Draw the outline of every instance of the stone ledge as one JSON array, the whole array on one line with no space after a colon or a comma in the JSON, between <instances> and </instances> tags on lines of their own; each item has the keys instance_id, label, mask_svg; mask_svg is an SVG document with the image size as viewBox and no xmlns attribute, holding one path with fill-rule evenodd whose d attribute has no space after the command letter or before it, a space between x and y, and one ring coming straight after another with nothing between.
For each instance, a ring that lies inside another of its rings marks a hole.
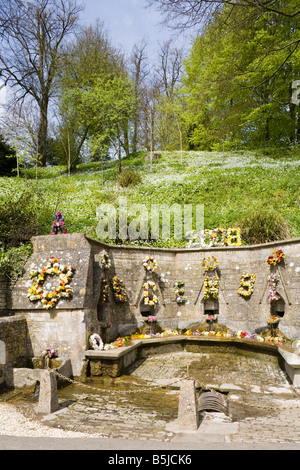
<instances>
[{"instance_id":1,"label":"stone ledge","mask_svg":"<svg viewBox=\"0 0 300 470\"><path fill-rule=\"evenodd\" d=\"M245 345L253 347L253 349L258 349L262 351L270 351L276 353L278 349L277 345L262 343L249 340L243 340L236 338L221 339L214 337L181 336L173 336L175 337L156 338L136 340L132 340L134 344L110 350L105 350L101 351L95 350L89 350L85 351L85 357L92 360L99 359L106 359L116 360L131 352L133 350L141 347L142 346L160 345L181 342L183 341L205 343L216 343L221 344Z\"/></svg>"},{"instance_id":2,"label":"stone ledge","mask_svg":"<svg viewBox=\"0 0 300 470\"><path fill-rule=\"evenodd\" d=\"M298 354L291 352L288 351L279 347L278 346L278 351L284 359L288 365L289 365L296 369L300 369L300 357Z\"/></svg>"},{"instance_id":3,"label":"stone ledge","mask_svg":"<svg viewBox=\"0 0 300 470\"><path fill-rule=\"evenodd\" d=\"M279 353L283 358L285 362L285 370L292 383L294 387L299 388L300 386L300 357L298 354L291 352L288 351L279 347L278 350Z\"/></svg>"},{"instance_id":4,"label":"stone ledge","mask_svg":"<svg viewBox=\"0 0 300 470\"><path fill-rule=\"evenodd\" d=\"M88 359L93 359L91 360L100 359L107 359L116 360L120 358L134 350L134 349L139 348L143 341L139 340L135 340L133 345L127 346L122 347L110 350L105 350L101 351L97 350L89 350L85 351L85 357Z\"/></svg>"}]
</instances>

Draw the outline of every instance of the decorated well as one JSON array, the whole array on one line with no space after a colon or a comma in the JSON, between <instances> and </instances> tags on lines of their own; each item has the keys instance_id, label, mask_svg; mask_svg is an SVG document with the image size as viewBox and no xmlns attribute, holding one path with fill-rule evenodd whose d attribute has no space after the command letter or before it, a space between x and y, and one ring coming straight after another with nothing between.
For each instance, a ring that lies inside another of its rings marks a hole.
<instances>
[{"instance_id":1,"label":"decorated well","mask_svg":"<svg viewBox=\"0 0 300 470\"><path fill-rule=\"evenodd\" d=\"M243 246L177 250L105 245L80 234L65 234L54 236L42 236L33 238L34 251L26 266L26 271L15 287L12 295L11 312L26 316L33 356L39 356L48 346L58 349L60 356L71 357L74 375L80 375L91 333L100 334L104 342L114 341L118 337L134 333L145 326L155 326L156 330L194 328L211 322L226 328L255 333L263 331L272 317L283 335L291 339L300 338L300 239L248 247ZM29 292L38 278L33 276L34 269L40 272L57 267L57 272L46 274L42 284L41 298L30 299ZM42 302L42 298L46 292L48 302ZM282 259L277 253L283 253ZM51 295L55 301L51 303Z\"/></svg>"}]
</instances>

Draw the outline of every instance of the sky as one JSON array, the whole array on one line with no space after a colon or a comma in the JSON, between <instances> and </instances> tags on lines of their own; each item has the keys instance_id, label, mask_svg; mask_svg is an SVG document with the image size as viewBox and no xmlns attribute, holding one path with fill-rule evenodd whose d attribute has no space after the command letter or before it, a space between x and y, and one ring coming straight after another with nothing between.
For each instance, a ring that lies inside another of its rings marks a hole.
<instances>
[{"instance_id":1,"label":"sky","mask_svg":"<svg viewBox=\"0 0 300 470\"><path fill-rule=\"evenodd\" d=\"M162 17L154 8L147 8L147 4L146 0L83 0L78 2L86 8L80 15L81 22L88 24L93 24L98 19L104 24L104 28L115 45L121 47L129 56L134 44L138 44L144 39L148 46L150 57L154 61L155 53L158 49L158 44L164 42L175 34L166 27L161 25ZM187 42L185 37L176 38L172 38L181 45Z\"/></svg>"}]
</instances>

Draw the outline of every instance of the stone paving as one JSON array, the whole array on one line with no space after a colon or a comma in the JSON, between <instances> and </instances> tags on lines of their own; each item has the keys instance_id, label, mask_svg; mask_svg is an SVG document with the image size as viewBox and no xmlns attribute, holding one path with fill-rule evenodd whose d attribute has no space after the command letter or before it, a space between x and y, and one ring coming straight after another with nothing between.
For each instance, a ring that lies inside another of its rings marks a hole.
<instances>
[{"instance_id":1,"label":"stone paving","mask_svg":"<svg viewBox=\"0 0 300 470\"><path fill-rule=\"evenodd\" d=\"M52 415L38 417L34 412L33 402L21 400L16 404L19 411L32 420L38 420L45 430L45 435L52 430L57 429L61 431L79 433L87 437L125 439L143 441L150 441L168 444L176 443L184 448L190 445L239 445L291 445L295 448L300 448L300 390L294 388L278 365L274 357L251 357L242 354L234 361L231 354L223 354L222 359L213 353L176 352L162 355L155 355L138 362L131 371L131 376L124 376L118 379L109 379L93 378L86 383L91 389L84 388L74 384L59 391L60 410ZM190 376L195 377L197 386L206 389L213 388L223 393L227 397L229 405L229 415L213 412L201 412L201 424L196 432L182 432L176 425L180 380L186 377L188 363ZM0 433L5 434L5 429Z\"/></svg>"}]
</instances>

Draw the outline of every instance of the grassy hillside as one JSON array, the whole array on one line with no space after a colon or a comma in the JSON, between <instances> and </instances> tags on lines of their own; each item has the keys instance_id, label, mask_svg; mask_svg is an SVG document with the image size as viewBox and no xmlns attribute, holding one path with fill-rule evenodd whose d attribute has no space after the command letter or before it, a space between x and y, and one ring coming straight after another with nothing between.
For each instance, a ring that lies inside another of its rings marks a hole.
<instances>
[{"instance_id":1,"label":"grassy hillside","mask_svg":"<svg viewBox=\"0 0 300 470\"><path fill-rule=\"evenodd\" d=\"M60 210L64 215L68 232L84 232L88 235L96 238L95 228L97 224L96 209L102 203L112 203L118 206L120 196L127 196L129 203L145 203L149 209L152 203L205 204L205 228L211 229L221 226L225 228L241 226L244 234L244 244L268 240L300 236L300 159L287 155L279 157L263 156L259 152L198 152L163 152L161 158L153 163L151 172L150 162L145 162L143 153L123 159L123 168L135 172L141 176L141 181L138 185L122 188L117 182L118 169L117 162L105 162L103 171L100 163L81 164L74 175L68 177L64 167L39 169L39 179L35 180L35 171L29 172L27 179L0 177L0 204L15 203L21 198L25 201L22 206L22 210L29 211L37 226L38 233L49 234L56 210ZM171 240L167 242L158 241L157 246L184 246L183 242Z\"/></svg>"}]
</instances>

